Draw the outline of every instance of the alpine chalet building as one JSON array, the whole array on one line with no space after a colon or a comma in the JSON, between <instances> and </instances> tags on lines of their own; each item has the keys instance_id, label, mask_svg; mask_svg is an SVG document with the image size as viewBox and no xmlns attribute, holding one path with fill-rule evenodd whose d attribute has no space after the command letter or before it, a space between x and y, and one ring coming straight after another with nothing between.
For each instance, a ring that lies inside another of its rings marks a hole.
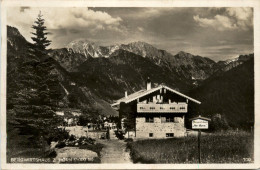
<instances>
[{"instance_id":1,"label":"alpine chalet building","mask_svg":"<svg viewBox=\"0 0 260 170\"><path fill-rule=\"evenodd\" d=\"M120 99L116 101L111 106L119 111L119 117L123 119L125 112L130 113L134 118L134 129L136 138L160 138L177 137L181 137L185 136L186 130L184 122L185 122L185 116L188 111L188 105L189 101L199 104L202 103L175 90L164 85L159 85L158 87L152 88L150 79L148 77L146 89L138 91L134 93L129 95L125 91L125 97Z\"/></svg>"}]
</instances>

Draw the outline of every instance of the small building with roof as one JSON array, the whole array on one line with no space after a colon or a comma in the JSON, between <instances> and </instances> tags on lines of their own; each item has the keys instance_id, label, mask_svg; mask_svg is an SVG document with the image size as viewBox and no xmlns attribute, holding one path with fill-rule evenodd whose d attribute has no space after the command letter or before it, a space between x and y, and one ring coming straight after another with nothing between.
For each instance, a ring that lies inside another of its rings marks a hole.
<instances>
[{"instance_id":1,"label":"small building with roof","mask_svg":"<svg viewBox=\"0 0 260 170\"><path fill-rule=\"evenodd\" d=\"M185 124L185 116L188 112L188 105L189 101L199 104L201 104L201 102L177 91L167 86L162 84L154 88L152 88L151 80L148 78L146 85L146 89L141 90L129 95L125 91L125 97L122 98L114 102L114 103L110 106L119 111L119 117L128 119L129 115L132 116L134 129L136 138L160 138L181 137L185 136L186 131Z\"/></svg>"}]
</instances>

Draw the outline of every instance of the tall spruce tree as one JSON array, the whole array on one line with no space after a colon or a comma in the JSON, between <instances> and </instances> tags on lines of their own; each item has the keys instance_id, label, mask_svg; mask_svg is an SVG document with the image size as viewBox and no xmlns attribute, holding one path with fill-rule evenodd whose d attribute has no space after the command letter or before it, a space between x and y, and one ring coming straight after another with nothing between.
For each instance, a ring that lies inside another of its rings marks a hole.
<instances>
[{"instance_id":1,"label":"tall spruce tree","mask_svg":"<svg viewBox=\"0 0 260 170\"><path fill-rule=\"evenodd\" d=\"M58 75L58 70L56 69L54 60L48 56L47 46L49 46L51 41L47 40L47 33L41 13L40 13L37 18L32 27L35 31L32 38L33 42L28 44L28 52L22 57L14 72L8 76L9 80L12 80L8 87L8 99L13 98L8 102L9 108L13 109L15 116L14 118L29 128L32 128L34 132L32 140L43 148L45 148L45 143L62 134L66 133L59 130L57 126L61 124L63 120L56 116L55 113L58 101L63 97L63 90L60 86L60 83Z\"/></svg>"},{"instance_id":2,"label":"tall spruce tree","mask_svg":"<svg viewBox=\"0 0 260 170\"><path fill-rule=\"evenodd\" d=\"M46 48L50 45L51 41L47 39L48 32L46 32L47 28L44 24L45 20L42 17L41 12L40 12L36 20L34 25L32 25L32 28L36 31L31 33L35 36L31 37L31 38L34 42L30 47L31 55L34 58L38 59L39 62L36 67L36 71L39 78L40 76L38 89L39 93L39 103L45 111L45 115L48 116L48 115L53 113L53 111L57 109L56 108L58 102L61 98L62 95L60 89L61 89L59 83L57 72L55 71L55 67L53 61L54 60L51 60L47 54L47 50Z\"/></svg>"},{"instance_id":3,"label":"tall spruce tree","mask_svg":"<svg viewBox=\"0 0 260 170\"><path fill-rule=\"evenodd\" d=\"M31 48L30 49L32 53L33 56L35 56L41 60L44 60L47 55L47 51L46 49L51 43L51 41L46 39L48 38L46 36L50 33L46 32L47 28L44 25L45 20L41 17L43 17L43 15L41 15L41 12L39 13L34 25L32 25L32 28L36 31L31 33L35 36L30 38L34 41L33 47Z\"/></svg>"},{"instance_id":4,"label":"tall spruce tree","mask_svg":"<svg viewBox=\"0 0 260 170\"><path fill-rule=\"evenodd\" d=\"M32 27L36 32L32 32L33 36L32 39L34 43L29 43L27 56L23 57L23 62L19 66L19 70L17 75L15 75L17 91L13 101L14 105L14 109L17 115L28 117L45 118L52 118L56 109L58 103L62 96L62 89L59 84L58 74L56 70L52 59L48 56L46 48L50 45L51 41L47 39L48 32L46 32L47 28L44 25L44 21L40 12Z\"/></svg>"}]
</instances>

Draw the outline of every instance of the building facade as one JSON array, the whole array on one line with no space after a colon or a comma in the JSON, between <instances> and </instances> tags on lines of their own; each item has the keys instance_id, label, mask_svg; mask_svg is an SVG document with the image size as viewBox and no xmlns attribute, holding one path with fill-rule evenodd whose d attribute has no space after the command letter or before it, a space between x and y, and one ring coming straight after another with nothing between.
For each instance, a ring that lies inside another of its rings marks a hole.
<instances>
[{"instance_id":1,"label":"building facade","mask_svg":"<svg viewBox=\"0 0 260 170\"><path fill-rule=\"evenodd\" d=\"M110 106L119 110L119 117L122 118L126 117L130 115L134 117L134 129L136 138L160 138L181 137L185 136L186 131L185 124L185 116L188 112L188 105L189 101L194 102L200 105L200 102L179 92L164 85L159 85L158 87L152 88L150 79L148 79L146 89L127 95L127 91L125 94L125 97L118 100Z\"/></svg>"}]
</instances>

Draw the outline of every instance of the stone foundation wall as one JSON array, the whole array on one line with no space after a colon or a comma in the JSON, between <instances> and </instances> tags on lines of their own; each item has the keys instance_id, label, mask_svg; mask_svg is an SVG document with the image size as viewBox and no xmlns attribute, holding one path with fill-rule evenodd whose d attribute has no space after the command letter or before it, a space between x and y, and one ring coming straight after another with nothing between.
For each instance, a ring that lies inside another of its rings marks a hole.
<instances>
[{"instance_id":1,"label":"stone foundation wall","mask_svg":"<svg viewBox=\"0 0 260 170\"><path fill-rule=\"evenodd\" d=\"M182 117L175 117L175 121L177 122L168 122L162 123L160 117L154 117L154 122L152 123L145 122L145 117L137 117L136 120L136 138L169 138L167 137L166 137L166 133L174 133L174 137L181 137L185 136L186 130L186 129L184 126L184 118ZM153 133L153 137L149 137L149 133Z\"/></svg>"}]
</instances>

